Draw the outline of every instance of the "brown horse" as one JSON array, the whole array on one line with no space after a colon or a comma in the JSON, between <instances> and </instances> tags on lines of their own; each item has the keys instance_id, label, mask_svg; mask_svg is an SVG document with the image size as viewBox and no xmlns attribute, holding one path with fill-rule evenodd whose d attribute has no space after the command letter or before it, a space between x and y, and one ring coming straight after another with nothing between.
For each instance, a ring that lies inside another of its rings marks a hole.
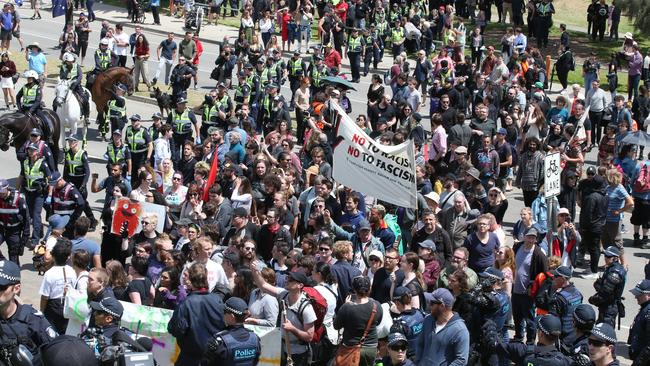
<instances>
[{"instance_id":1,"label":"brown horse","mask_svg":"<svg viewBox=\"0 0 650 366\"><path fill-rule=\"evenodd\" d=\"M115 84L122 83L127 85L128 95L132 95L134 90L133 75L133 68L119 67L112 67L103 72L99 73L96 77L91 89L92 99L96 106L98 112L97 123L101 125L103 124L105 115L107 113L108 101L111 99Z\"/></svg>"},{"instance_id":2,"label":"brown horse","mask_svg":"<svg viewBox=\"0 0 650 366\"><path fill-rule=\"evenodd\" d=\"M38 121L33 118L27 117L24 113L15 112L0 116L0 150L7 151L12 144L17 150L29 139L30 133L33 128L41 128ZM58 115L52 110L44 108L41 113L47 117L53 122L53 131L51 131L51 149L56 163L60 155L59 143L61 124Z\"/></svg>"}]
</instances>

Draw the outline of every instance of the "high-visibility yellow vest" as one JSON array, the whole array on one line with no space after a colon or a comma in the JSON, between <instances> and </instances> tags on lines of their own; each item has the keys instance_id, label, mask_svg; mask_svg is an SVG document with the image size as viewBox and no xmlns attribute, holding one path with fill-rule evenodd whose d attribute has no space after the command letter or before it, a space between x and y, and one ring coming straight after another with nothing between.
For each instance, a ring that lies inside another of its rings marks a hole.
<instances>
[{"instance_id":1,"label":"high-visibility yellow vest","mask_svg":"<svg viewBox=\"0 0 650 366\"><path fill-rule=\"evenodd\" d=\"M126 138L132 153L141 153L147 151L148 147L144 135L145 129L141 128L136 131L130 126L128 126L126 132Z\"/></svg>"},{"instance_id":2,"label":"high-visibility yellow vest","mask_svg":"<svg viewBox=\"0 0 650 366\"><path fill-rule=\"evenodd\" d=\"M186 134L190 132L192 122L189 116L189 109L186 108L181 115L175 109L173 112L173 120L174 132L178 134Z\"/></svg>"},{"instance_id":3,"label":"high-visibility yellow vest","mask_svg":"<svg viewBox=\"0 0 650 366\"><path fill-rule=\"evenodd\" d=\"M22 87L22 98L21 102L23 107L30 107L35 103L37 95L38 90L38 86L37 84L33 84L30 88L26 85Z\"/></svg>"},{"instance_id":4,"label":"high-visibility yellow vest","mask_svg":"<svg viewBox=\"0 0 650 366\"><path fill-rule=\"evenodd\" d=\"M79 149L72 157L70 149L66 151L65 160L65 166L68 171L68 175L78 177L84 176L85 172L83 170L83 161L82 159L84 151L83 149Z\"/></svg>"},{"instance_id":5,"label":"high-visibility yellow vest","mask_svg":"<svg viewBox=\"0 0 650 366\"><path fill-rule=\"evenodd\" d=\"M35 184L37 181L45 179L45 175L42 170L41 167L43 163L43 158L39 158L39 159L35 161L33 165L30 168L30 159L26 159L23 161L23 165L25 177L27 183L26 190L30 191L34 191L41 188L39 184L38 188Z\"/></svg>"},{"instance_id":6,"label":"high-visibility yellow vest","mask_svg":"<svg viewBox=\"0 0 650 366\"><path fill-rule=\"evenodd\" d=\"M359 37L353 38L355 37L350 37L348 44L348 52L361 52L361 37Z\"/></svg>"}]
</instances>

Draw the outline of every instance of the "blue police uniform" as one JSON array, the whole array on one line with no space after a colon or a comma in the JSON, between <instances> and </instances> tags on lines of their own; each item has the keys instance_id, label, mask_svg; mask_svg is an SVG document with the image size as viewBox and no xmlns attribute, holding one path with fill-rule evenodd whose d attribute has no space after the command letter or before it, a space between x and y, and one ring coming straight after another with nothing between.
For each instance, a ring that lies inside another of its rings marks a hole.
<instances>
[{"instance_id":1,"label":"blue police uniform","mask_svg":"<svg viewBox=\"0 0 650 366\"><path fill-rule=\"evenodd\" d=\"M62 222L66 224L66 226L71 228L76 219L80 217L86 204L86 201L75 185L67 181L66 183L61 189L54 188L52 192L52 202L51 206L52 210L52 214L50 217L50 222ZM50 225L50 228L46 237L50 235L53 225Z\"/></svg>"},{"instance_id":2,"label":"blue police uniform","mask_svg":"<svg viewBox=\"0 0 650 366\"><path fill-rule=\"evenodd\" d=\"M207 366L211 365L228 366L252 366L257 365L261 352L261 345L259 337L253 331L249 330L238 324L230 327L223 331L218 333L208 342L205 355L205 359L201 364Z\"/></svg>"},{"instance_id":3,"label":"blue police uniform","mask_svg":"<svg viewBox=\"0 0 650 366\"><path fill-rule=\"evenodd\" d=\"M641 305L641 309L634 319L633 325L630 329L628 339L630 359L634 361L635 364L647 364L650 359L650 300Z\"/></svg>"},{"instance_id":4,"label":"blue police uniform","mask_svg":"<svg viewBox=\"0 0 650 366\"><path fill-rule=\"evenodd\" d=\"M626 271L622 265L618 262L613 262L611 265L607 266L602 276L594 284L597 293L589 299L591 304L598 307L598 316L597 323L604 322L614 327L616 322L616 318L619 313L619 305L622 305L621 298L626 279Z\"/></svg>"},{"instance_id":5,"label":"blue police uniform","mask_svg":"<svg viewBox=\"0 0 650 366\"><path fill-rule=\"evenodd\" d=\"M4 351L10 352L18 343L26 346L32 354L38 357L39 353L39 346L49 343L58 335L40 311L36 311L31 305L17 304L17 308L15 313L8 319L0 319L0 327L3 336L0 336L0 348ZM8 365L8 360L4 360Z\"/></svg>"},{"instance_id":6,"label":"blue police uniform","mask_svg":"<svg viewBox=\"0 0 650 366\"><path fill-rule=\"evenodd\" d=\"M409 346L408 345L407 356L409 358L414 358L416 353L417 339L423 328L424 314L418 309L412 309L402 312L393 322L393 327L391 327L391 333L396 332L402 333L407 339Z\"/></svg>"},{"instance_id":7,"label":"blue police uniform","mask_svg":"<svg viewBox=\"0 0 650 366\"><path fill-rule=\"evenodd\" d=\"M9 258L16 263L23 249L22 242L29 237L30 229L30 218L26 202L25 196L16 190L5 188L9 190L6 198L0 198L0 244L6 240L9 250Z\"/></svg>"},{"instance_id":8,"label":"blue police uniform","mask_svg":"<svg viewBox=\"0 0 650 366\"><path fill-rule=\"evenodd\" d=\"M561 335L562 339L571 339L575 338L575 330L573 324L573 316L575 308L583 302L583 297L581 293L573 284L569 284L560 291L556 293L555 299L555 303L550 312L560 318L562 325Z\"/></svg>"},{"instance_id":9,"label":"blue police uniform","mask_svg":"<svg viewBox=\"0 0 650 366\"><path fill-rule=\"evenodd\" d=\"M33 244L38 242L42 236L42 225L41 214L45 200L47 189L47 177L51 176L51 172L43 158L39 158L32 163L29 159L25 160L21 166L21 173L24 183L21 187L24 191L33 225L33 229L31 239Z\"/></svg>"},{"instance_id":10,"label":"blue police uniform","mask_svg":"<svg viewBox=\"0 0 650 366\"><path fill-rule=\"evenodd\" d=\"M588 340L591 333L586 333L572 340L572 343L567 345L563 339L563 353L567 356L571 358L574 366L585 366L590 364L589 352L588 347Z\"/></svg>"},{"instance_id":11,"label":"blue police uniform","mask_svg":"<svg viewBox=\"0 0 650 366\"><path fill-rule=\"evenodd\" d=\"M171 142L171 153L173 162L175 163L177 168L182 156L181 152L185 141L192 140L192 133L193 125L197 124L196 116L190 108L187 108L180 112L176 108L168 115L167 122L172 127L173 135Z\"/></svg>"},{"instance_id":12,"label":"blue police uniform","mask_svg":"<svg viewBox=\"0 0 650 366\"><path fill-rule=\"evenodd\" d=\"M54 156L50 147L47 142L41 141L35 142L38 148L39 156L43 157L48 166L52 172L57 171L58 167L54 160ZM28 159L27 152L28 146L32 143L28 139L20 148L16 150L16 154L18 161L22 164L24 160Z\"/></svg>"}]
</instances>

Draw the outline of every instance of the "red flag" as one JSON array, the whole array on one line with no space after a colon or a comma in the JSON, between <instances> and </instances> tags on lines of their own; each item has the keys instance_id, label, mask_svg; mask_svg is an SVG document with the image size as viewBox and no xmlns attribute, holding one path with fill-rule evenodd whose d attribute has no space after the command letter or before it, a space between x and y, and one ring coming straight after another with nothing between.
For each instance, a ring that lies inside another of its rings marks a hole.
<instances>
[{"instance_id":1,"label":"red flag","mask_svg":"<svg viewBox=\"0 0 650 366\"><path fill-rule=\"evenodd\" d=\"M216 178L218 171L218 158L216 150L215 150L212 163L207 182L204 187L203 198L203 202L208 202L209 198L209 190L213 185L216 179Z\"/></svg>"}]
</instances>

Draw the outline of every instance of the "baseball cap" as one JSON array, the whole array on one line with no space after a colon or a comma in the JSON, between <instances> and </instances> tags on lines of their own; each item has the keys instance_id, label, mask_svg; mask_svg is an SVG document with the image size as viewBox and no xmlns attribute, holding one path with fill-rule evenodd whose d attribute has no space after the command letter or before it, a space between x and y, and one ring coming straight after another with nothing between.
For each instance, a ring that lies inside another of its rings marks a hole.
<instances>
[{"instance_id":1,"label":"baseball cap","mask_svg":"<svg viewBox=\"0 0 650 366\"><path fill-rule=\"evenodd\" d=\"M60 172L56 171L52 173L50 177L50 185L53 186L61 179L62 179L62 176Z\"/></svg>"},{"instance_id":2,"label":"baseball cap","mask_svg":"<svg viewBox=\"0 0 650 366\"><path fill-rule=\"evenodd\" d=\"M230 297L225 303L225 307L224 312L228 312L239 316L243 315L248 309L247 303L242 299L238 297Z\"/></svg>"},{"instance_id":3,"label":"baseball cap","mask_svg":"<svg viewBox=\"0 0 650 366\"><path fill-rule=\"evenodd\" d=\"M487 268L482 272L478 275L483 278L489 279L495 281L500 281L504 279L504 275L502 271L494 267L491 266Z\"/></svg>"},{"instance_id":4,"label":"baseball cap","mask_svg":"<svg viewBox=\"0 0 650 366\"><path fill-rule=\"evenodd\" d=\"M537 229L533 227L531 227L526 231L525 236L537 236L539 233Z\"/></svg>"},{"instance_id":5,"label":"baseball cap","mask_svg":"<svg viewBox=\"0 0 650 366\"><path fill-rule=\"evenodd\" d=\"M405 295L410 293L409 289L403 286L398 286L393 292L392 299L395 300L399 300Z\"/></svg>"},{"instance_id":6,"label":"baseball cap","mask_svg":"<svg viewBox=\"0 0 650 366\"><path fill-rule=\"evenodd\" d=\"M630 289L630 291L635 297L643 294L647 294L650 293L650 280L645 279L636 284L634 288Z\"/></svg>"},{"instance_id":7,"label":"baseball cap","mask_svg":"<svg viewBox=\"0 0 650 366\"><path fill-rule=\"evenodd\" d=\"M497 134L505 135L507 134L507 130L504 128L502 127L498 129Z\"/></svg>"},{"instance_id":8,"label":"baseball cap","mask_svg":"<svg viewBox=\"0 0 650 366\"><path fill-rule=\"evenodd\" d=\"M76 142L80 140L74 135L70 135L65 138L66 141L71 141Z\"/></svg>"},{"instance_id":9,"label":"baseball cap","mask_svg":"<svg viewBox=\"0 0 650 366\"><path fill-rule=\"evenodd\" d=\"M544 87L543 88L543 83L539 81L535 83L534 86L539 89L543 89Z\"/></svg>"},{"instance_id":10,"label":"baseball cap","mask_svg":"<svg viewBox=\"0 0 650 366\"><path fill-rule=\"evenodd\" d=\"M0 286L12 285L20 282L21 278L20 267L15 263L11 261L7 260L2 260L0 263Z\"/></svg>"},{"instance_id":11,"label":"baseball cap","mask_svg":"<svg viewBox=\"0 0 650 366\"><path fill-rule=\"evenodd\" d=\"M38 150L39 148L37 144L31 143L28 146L28 150Z\"/></svg>"},{"instance_id":12,"label":"baseball cap","mask_svg":"<svg viewBox=\"0 0 650 366\"><path fill-rule=\"evenodd\" d=\"M618 341L616 335L614 328L610 325L606 323L597 323L593 328L590 335L589 339L605 342L609 344L614 344Z\"/></svg>"},{"instance_id":13,"label":"baseball cap","mask_svg":"<svg viewBox=\"0 0 650 366\"><path fill-rule=\"evenodd\" d=\"M558 216L564 214L570 215L570 213L568 209L564 207L563 207L558 210Z\"/></svg>"},{"instance_id":14,"label":"baseball cap","mask_svg":"<svg viewBox=\"0 0 650 366\"><path fill-rule=\"evenodd\" d=\"M620 250L615 246L608 246L604 251L603 253L605 257L620 257Z\"/></svg>"},{"instance_id":15,"label":"baseball cap","mask_svg":"<svg viewBox=\"0 0 650 366\"><path fill-rule=\"evenodd\" d=\"M375 257L379 259L379 261L383 263L384 261L384 256L381 251L377 250L374 250L369 253L368 258Z\"/></svg>"},{"instance_id":16,"label":"baseball cap","mask_svg":"<svg viewBox=\"0 0 650 366\"><path fill-rule=\"evenodd\" d=\"M419 242L419 247L422 248L430 249L430 250L434 251L436 250L436 246L434 242L431 240L425 240L420 243Z\"/></svg>"},{"instance_id":17,"label":"baseball cap","mask_svg":"<svg viewBox=\"0 0 650 366\"><path fill-rule=\"evenodd\" d=\"M182 218L177 221L176 220L176 225L180 227L183 226L188 226L193 223L192 222L189 218Z\"/></svg>"},{"instance_id":18,"label":"baseball cap","mask_svg":"<svg viewBox=\"0 0 650 366\"><path fill-rule=\"evenodd\" d=\"M438 288L429 295L425 294L425 298L431 303L439 304L443 304L447 308L451 308L455 301L454 297L448 289L444 288Z\"/></svg>"},{"instance_id":19,"label":"baseball cap","mask_svg":"<svg viewBox=\"0 0 650 366\"><path fill-rule=\"evenodd\" d=\"M179 97L177 101L177 104L182 104L187 103L187 99L182 97Z\"/></svg>"},{"instance_id":20,"label":"baseball cap","mask_svg":"<svg viewBox=\"0 0 650 366\"><path fill-rule=\"evenodd\" d=\"M301 272L289 272L288 275L293 281L300 283L304 285L308 285L310 282L309 278L303 273Z\"/></svg>"},{"instance_id":21,"label":"baseball cap","mask_svg":"<svg viewBox=\"0 0 650 366\"><path fill-rule=\"evenodd\" d=\"M389 334L388 339L388 344L387 344L389 347L401 344L408 346L408 340L402 333L396 332L394 333Z\"/></svg>"},{"instance_id":22,"label":"baseball cap","mask_svg":"<svg viewBox=\"0 0 650 366\"><path fill-rule=\"evenodd\" d=\"M547 335L552 335L559 336L561 332L561 322L559 318L554 315L548 314L541 317L537 322L538 328L542 332Z\"/></svg>"},{"instance_id":23,"label":"baseball cap","mask_svg":"<svg viewBox=\"0 0 650 366\"><path fill-rule=\"evenodd\" d=\"M568 266L560 266L551 272L554 276L558 276L569 279L572 277L573 270Z\"/></svg>"},{"instance_id":24,"label":"baseball cap","mask_svg":"<svg viewBox=\"0 0 650 366\"><path fill-rule=\"evenodd\" d=\"M364 219L360 221L357 228L357 231L366 230L371 230L371 227L369 221L365 219Z\"/></svg>"},{"instance_id":25,"label":"baseball cap","mask_svg":"<svg viewBox=\"0 0 650 366\"><path fill-rule=\"evenodd\" d=\"M121 318L123 314L124 309L122 305L118 300L113 297L106 297L98 302L90 302L90 307L94 310L103 312L108 314L116 318Z\"/></svg>"},{"instance_id":26,"label":"baseball cap","mask_svg":"<svg viewBox=\"0 0 650 366\"><path fill-rule=\"evenodd\" d=\"M42 136L42 131L38 128L33 128L30 133L31 136Z\"/></svg>"},{"instance_id":27,"label":"baseball cap","mask_svg":"<svg viewBox=\"0 0 650 366\"><path fill-rule=\"evenodd\" d=\"M112 134L115 135L120 135L121 137L122 133L121 129L117 128L118 129L113 130Z\"/></svg>"}]
</instances>

